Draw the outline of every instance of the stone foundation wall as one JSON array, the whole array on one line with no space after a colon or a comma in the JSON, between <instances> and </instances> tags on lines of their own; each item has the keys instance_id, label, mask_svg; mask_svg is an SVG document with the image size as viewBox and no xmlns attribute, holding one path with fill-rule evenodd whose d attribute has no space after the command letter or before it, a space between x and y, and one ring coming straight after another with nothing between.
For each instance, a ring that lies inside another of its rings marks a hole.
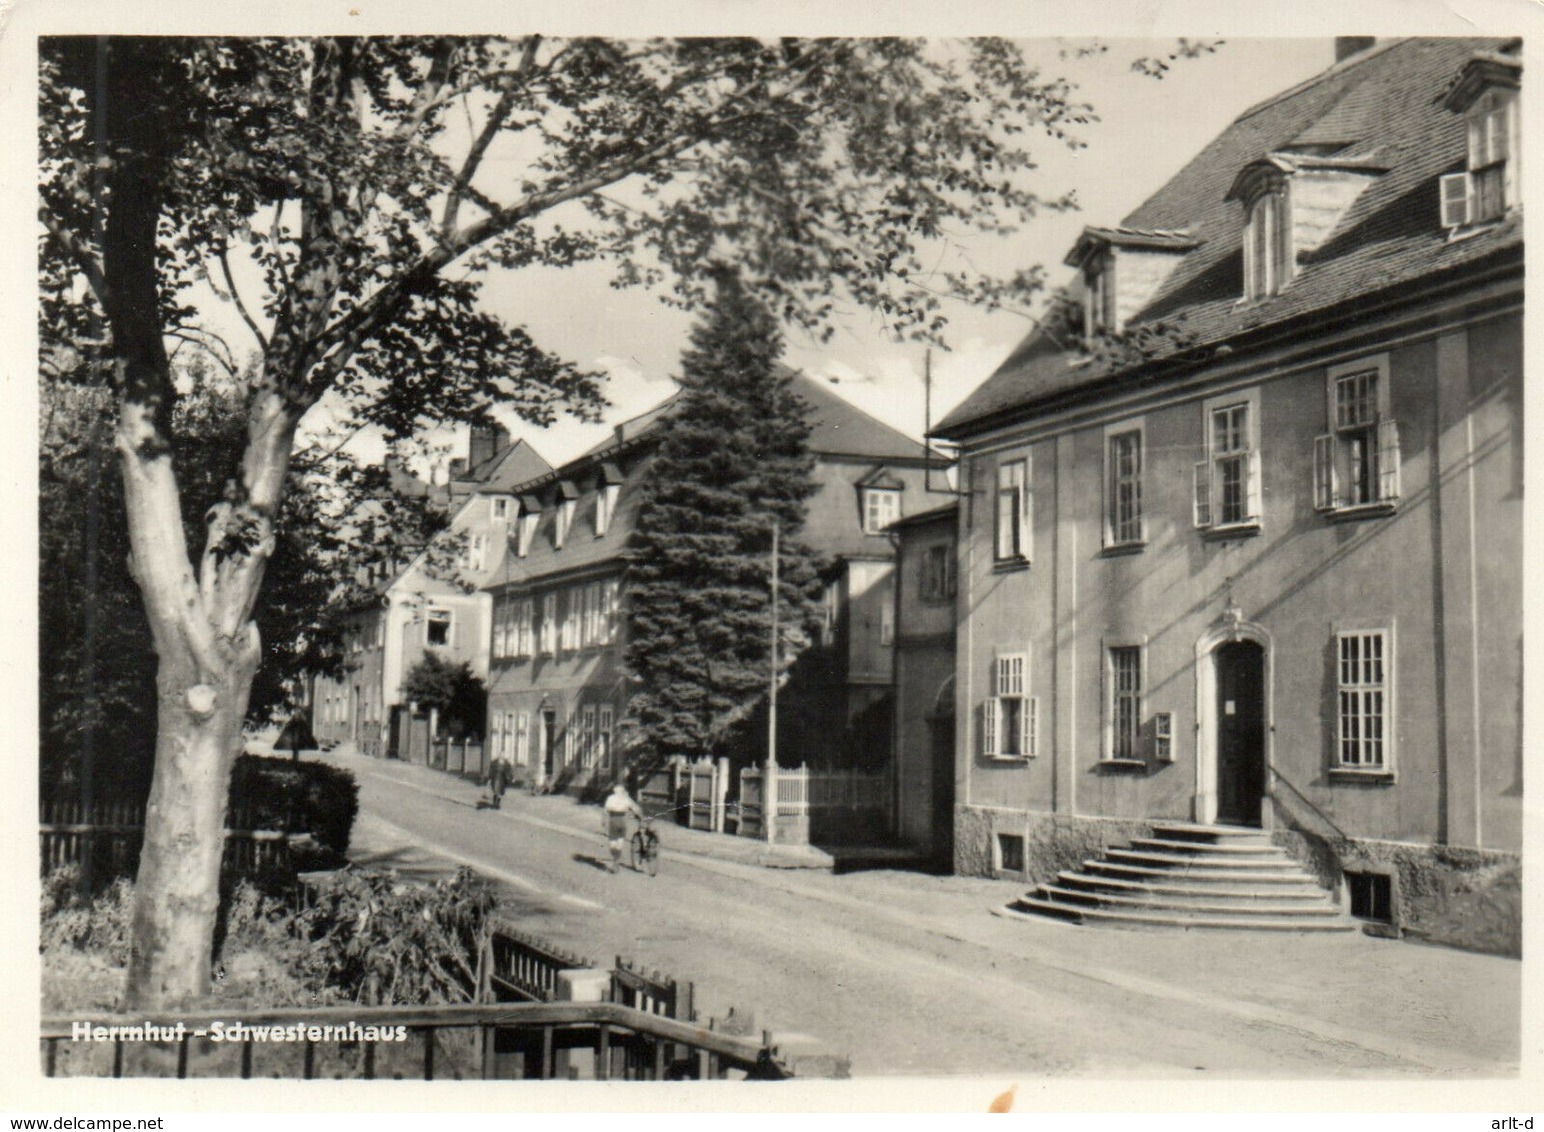
<instances>
[{"instance_id":1,"label":"stone foundation wall","mask_svg":"<svg viewBox=\"0 0 1544 1132\"><path fill-rule=\"evenodd\" d=\"M989 807L956 806L954 872L962 875L1021 880L1033 886L1051 880L1061 871L1075 869L1085 860L1099 855L1105 848L1152 834L1152 823L1138 820L1056 815ZM1001 869L996 843L1000 833L1024 838L1024 867L1021 872Z\"/></svg>"},{"instance_id":2,"label":"stone foundation wall","mask_svg":"<svg viewBox=\"0 0 1544 1132\"><path fill-rule=\"evenodd\" d=\"M1521 860L1519 854L1383 841L1327 838L1296 831L1274 831L1271 839L1304 865L1323 886L1336 892L1344 907L1348 900L1342 875L1347 870L1391 877L1391 934L1486 953L1517 957L1521 955ZM1056 815L993 807L956 806L954 871L960 875L1019 880L1031 885L1043 883L1112 847L1152 834L1152 822L1126 819ZM1022 871L1001 869L997 843L1000 833L1023 837L1024 865Z\"/></svg>"}]
</instances>

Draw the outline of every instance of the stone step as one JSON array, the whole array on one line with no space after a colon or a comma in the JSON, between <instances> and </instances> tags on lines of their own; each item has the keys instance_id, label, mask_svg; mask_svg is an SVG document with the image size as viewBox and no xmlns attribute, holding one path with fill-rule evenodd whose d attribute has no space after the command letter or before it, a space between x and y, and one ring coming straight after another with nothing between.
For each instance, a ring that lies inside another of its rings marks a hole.
<instances>
[{"instance_id":1,"label":"stone step","mask_svg":"<svg viewBox=\"0 0 1544 1132\"><path fill-rule=\"evenodd\" d=\"M1269 871L1253 871L1237 868L1209 869L1199 866L1181 869L1167 866L1150 866L1127 862L1092 859L1083 862L1081 871L1089 875L1113 876L1129 879L1162 879L1204 884L1298 884L1307 879L1301 871L1274 868Z\"/></svg>"},{"instance_id":2,"label":"stone step","mask_svg":"<svg viewBox=\"0 0 1544 1132\"><path fill-rule=\"evenodd\" d=\"M1095 908L1108 910L1161 911L1167 914L1190 916L1228 916L1242 918L1297 916L1313 918L1335 917L1340 915L1340 909L1325 899L1307 902L1230 903L1223 901L1151 893L1131 894L1086 891L1057 885L1042 885L1032 896L1037 899L1075 905L1081 908Z\"/></svg>"},{"instance_id":3,"label":"stone step","mask_svg":"<svg viewBox=\"0 0 1544 1132\"><path fill-rule=\"evenodd\" d=\"M1281 871L1300 871L1302 865L1281 850L1272 855L1251 854L1238 858L1222 854L1202 856L1189 853L1177 853L1138 849L1109 849L1104 856L1110 860L1150 868L1186 871L1201 868L1212 870L1250 870L1270 872Z\"/></svg>"},{"instance_id":4,"label":"stone step","mask_svg":"<svg viewBox=\"0 0 1544 1132\"><path fill-rule=\"evenodd\" d=\"M1217 841L1270 840L1270 834L1257 826L1207 825L1177 821L1173 822L1158 822L1153 824L1153 835L1188 840Z\"/></svg>"},{"instance_id":5,"label":"stone step","mask_svg":"<svg viewBox=\"0 0 1544 1132\"><path fill-rule=\"evenodd\" d=\"M996 914L1012 918L1035 920L1050 916L1079 923L1096 923L1114 927L1299 932L1345 932L1355 930L1357 925L1347 917L1323 918L1280 916L1243 917L1235 915L1192 916L1071 906L1026 895L1012 904L993 910Z\"/></svg>"},{"instance_id":6,"label":"stone step","mask_svg":"<svg viewBox=\"0 0 1544 1132\"><path fill-rule=\"evenodd\" d=\"M1284 850L1267 841L1241 839L1217 842L1151 837L1147 838L1133 838L1130 844L1132 848L1182 855L1203 856L1207 855L1238 856L1258 855L1263 856L1285 856Z\"/></svg>"},{"instance_id":7,"label":"stone step","mask_svg":"<svg viewBox=\"0 0 1544 1132\"><path fill-rule=\"evenodd\" d=\"M1297 883L1273 883L1250 886L1230 886L1223 884L1197 884L1165 879L1138 880L1065 871L1058 874L1057 882L1060 886L1094 892L1107 892L1137 896L1145 893L1163 897L1188 897L1215 901L1248 904L1277 901L1326 901L1330 893L1306 878L1297 878Z\"/></svg>"}]
</instances>

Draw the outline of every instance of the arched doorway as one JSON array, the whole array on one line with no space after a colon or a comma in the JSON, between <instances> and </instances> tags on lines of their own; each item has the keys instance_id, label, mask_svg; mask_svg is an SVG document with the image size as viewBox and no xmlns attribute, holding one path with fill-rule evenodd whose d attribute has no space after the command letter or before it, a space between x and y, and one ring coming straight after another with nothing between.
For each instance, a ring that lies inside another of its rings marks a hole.
<instances>
[{"instance_id":1,"label":"arched doorway","mask_svg":"<svg viewBox=\"0 0 1544 1132\"><path fill-rule=\"evenodd\" d=\"M1270 637L1260 626L1242 621L1233 611L1196 643L1197 778L1193 817L1197 822L1260 826L1268 792L1272 728Z\"/></svg>"}]
</instances>

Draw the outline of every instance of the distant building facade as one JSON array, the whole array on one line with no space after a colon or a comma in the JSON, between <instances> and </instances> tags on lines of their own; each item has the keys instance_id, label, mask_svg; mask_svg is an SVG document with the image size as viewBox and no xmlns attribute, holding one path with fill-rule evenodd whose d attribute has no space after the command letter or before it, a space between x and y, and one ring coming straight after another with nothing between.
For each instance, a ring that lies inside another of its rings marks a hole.
<instances>
[{"instance_id":1,"label":"distant building facade","mask_svg":"<svg viewBox=\"0 0 1544 1132\"><path fill-rule=\"evenodd\" d=\"M643 487L652 473L656 441L669 426L672 401L618 427L613 437L594 451L518 488L519 512L499 574L488 585L493 600L488 733L492 750L506 753L526 780L545 788L576 789L614 777L620 769L615 733L633 689L622 663L627 642L627 568ZM888 760L893 656L892 546L884 528L907 511L925 505L925 447L861 412L815 380L797 374L793 390L809 405L819 490L810 502L801 539L832 562L826 577L825 632L801 658L779 702L779 759L788 765Z\"/></svg>"},{"instance_id":2,"label":"distant building facade","mask_svg":"<svg viewBox=\"0 0 1544 1132\"><path fill-rule=\"evenodd\" d=\"M1155 818L1278 829L1327 873L1379 893L1401 931L1506 951L1517 941L1522 820L1522 238L1518 184L1520 58L1515 41L1442 39L1380 42L1243 115L1119 227L1087 229L1072 253L1081 323L1031 335L935 432L960 445L955 862L960 873L998 875L1043 881L1100 845L1143 832ZM1153 333L1140 353L1122 351L1144 328ZM903 726L916 727L916 705L902 707Z\"/></svg>"},{"instance_id":3,"label":"distant building facade","mask_svg":"<svg viewBox=\"0 0 1544 1132\"><path fill-rule=\"evenodd\" d=\"M487 678L491 598L479 588L498 571L508 542L507 532L517 505L510 486L551 469L525 441L512 441L502 429L473 429L471 447L481 459L469 472L463 465L455 468L456 477L445 487L446 505L454 508L445 535L456 538L457 554L437 555L430 549L420 550L400 566L383 568L366 581L374 596L348 616L345 631L346 670L340 677L316 677L312 692L315 734L321 743L351 742L370 756L423 759L427 749L428 721L420 718L418 733L411 734L415 712L401 690L406 675L430 652L454 663L466 662L478 677Z\"/></svg>"}]
</instances>

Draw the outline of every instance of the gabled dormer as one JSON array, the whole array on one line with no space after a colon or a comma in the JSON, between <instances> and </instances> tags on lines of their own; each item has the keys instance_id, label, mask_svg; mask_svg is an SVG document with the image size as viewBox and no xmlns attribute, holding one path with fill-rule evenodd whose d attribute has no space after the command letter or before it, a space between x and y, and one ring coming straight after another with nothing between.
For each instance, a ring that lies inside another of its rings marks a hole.
<instances>
[{"instance_id":1,"label":"gabled dormer","mask_svg":"<svg viewBox=\"0 0 1544 1132\"><path fill-rule=\"evenodd\" d=\"M1100 333L1121 334L1128 322L1153 300L1185 253L1198 246L1199 241L1183 230L1087 227L1063 262L1082 271L1085 341Z\"/></svg>"},{"instance_id":2,"label":"gabled dormer","mask_svg":"<svg viewBox=\"0 0 1544 1132\"><path fill-rule=\"evenodd\" d=\"M1440 178L1441 224L1451 232L1501 218L1520 206L1521 194L1517 155L1520 149L1520 112L1519 95L1522 64L1518 55L1502 52L1488 52L1474 55L1455 78L1442 100L1445 108L1464 117L1466 125L1466 170Z\"/></svg>"},{"instance_id":3,"label":"gabled dormer","mask_svg":"<svg viewBox=\"0 0 1544 1132\"><path fill-rule=\"evenodd\" d=\"M561 549L571 527L580 493L575 484L567 480L558 482L555 494L556 508L556 519L553 536L554 549Z\"/></svg>"},{"instance_id":4,"label":"gabled dormer","mask_svg":"<svg viewBox=\"0 0 1544 1132\"><path fill-rule=\"evenodd\" d=\"M1344 157L1325 151L1339 146L1306 146L1301 149L1272 152L1240 169L1225 199L1239 201L1245 213L1242 246L1245 300L1259 300L1276 294L1289 284L1302 257L1323 245L1359 196L1387 167L1374 152Z\"/></svg>"},{"instance_id":5,"label":"gabled dormer","mask_svg":"<svg viewBox=\"0 0 1544 1132\"><path fill-rule=\"evenodd\" d=\"M901 496L904 489L904 483L885 467L881 466L874 469L858 481L859 505L863 532L867 534L878 534L902 516Z\"/></svg>"},{"instance_id":6,"label":"gabled dormer","mask_svg":"<svg viewBox=\"0 0 1544 1132\"><path fill-rule=\"evenodd\" d=\"M516 537L516 554L520 559L528 556L542 514L542 504L540 498L532 493L519 496L520 515Z\"/></svg>"},{"instance_id":7,"label":"gabled dormer","mask_svg":"<svg viewBox=\"0 0 1544 1132\"><path fill-rule=\"evenodd\" d=\"M604 462L597 475L596 486L595 520L594 527L596 538L605 535L614 516L623 478L616 464L609 462Z\"/></svg>"}]
</instances>

